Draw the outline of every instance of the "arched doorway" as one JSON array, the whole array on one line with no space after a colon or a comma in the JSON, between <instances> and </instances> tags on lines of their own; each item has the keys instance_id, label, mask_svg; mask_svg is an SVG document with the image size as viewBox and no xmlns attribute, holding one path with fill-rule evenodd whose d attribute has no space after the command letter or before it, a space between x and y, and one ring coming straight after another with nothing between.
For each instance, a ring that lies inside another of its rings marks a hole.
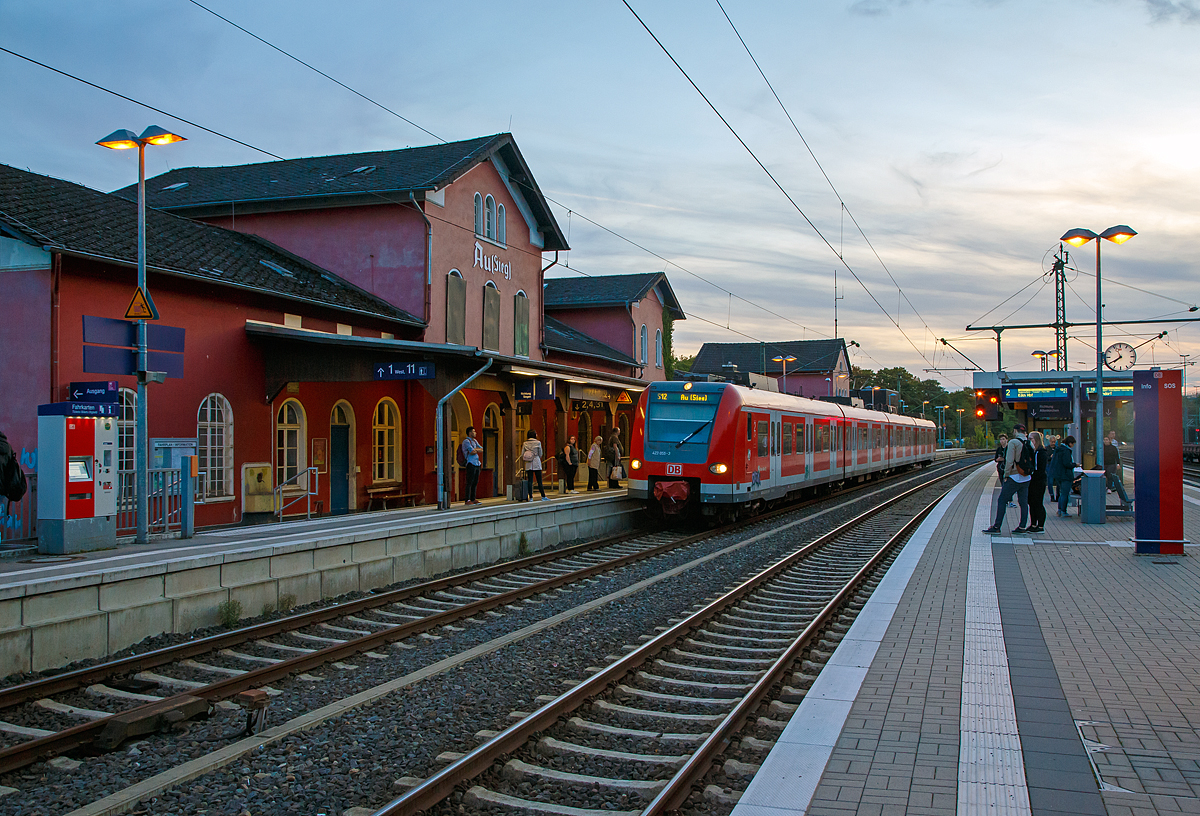
<instances>
[{"instance_id":1,"label":"arched doorway","mask_svg":"<svg viewBox=\"0 0 1200 816\"><path fill-rule=\"evenodd\" d=\"M501 486L505 484L503 458L499 455L503 445L499 408L496 404L491 404L485 410L483 418L482 438L484 478L490 478L490 486L481 485L481 494L486 489L488 495L496 496L500 495Z\"/></svg>"},{"instance_id":2,"label":"arched doorway","mask_svg":"<svg viewBox=\"0 0 1200 816\"><path fill-rule=\"evenodd\" d=\"M331 410L330 421L329 475L330 483L330 513L335 514L349 513L352 508L357 509L357 496L355 432L354 412L350 403L340 399Z\"/></svg>"},{"instance_id":3,"label":"arched doorway","mask_svg":"<svg viewBox=\"0 0 1200 816\"><path fill-rule=\"evenodd\" d=\"M450 401L450 436L451 448L449 462L451 477L451 501L457 501L464 491L465 485L460 485L460 470L457 464L457 451L467 429L472 423L470 407L463 393L459 392Z\"/></svg>"}]
</instances>

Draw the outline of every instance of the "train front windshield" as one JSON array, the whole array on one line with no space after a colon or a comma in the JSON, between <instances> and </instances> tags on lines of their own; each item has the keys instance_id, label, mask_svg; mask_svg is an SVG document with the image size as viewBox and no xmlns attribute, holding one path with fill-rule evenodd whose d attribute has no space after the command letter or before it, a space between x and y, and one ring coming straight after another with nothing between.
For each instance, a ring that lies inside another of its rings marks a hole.
<instances>
[{"instance_id":1,"label":"train front windshield","mask_svg":"<svg viewBox=\"0 0 1200 816\"><path fill-rule=\"evenodd\" d=\"M657 445L700 445L706 448L711 435L713 423L718 407L719 395L712 395L710 403L670 403L650 404L647 409L646 432L647 442Z\"/></svg>"}]
</instances>

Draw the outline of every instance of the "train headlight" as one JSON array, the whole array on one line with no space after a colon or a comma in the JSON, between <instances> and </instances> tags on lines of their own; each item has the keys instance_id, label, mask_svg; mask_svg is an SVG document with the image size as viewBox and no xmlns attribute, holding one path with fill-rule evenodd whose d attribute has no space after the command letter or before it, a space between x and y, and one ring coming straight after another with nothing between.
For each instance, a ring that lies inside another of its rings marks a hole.
<instances>
[{"instance_id":1,"label":"train headlight","mask_svg":"<svg viewBox=\"0 0 1200 816\"><path fill-rule=\"evenodd\" d=\"M717 474L723 474L727 472L728 468L726 464L722 463L713 463L709 468L712 473Z\"/></svg>"},{"instance_id":2,"label":"train headlight","mask_svg":"<svg viewBox=\"0 0 1200 816\"><path fill-rule=\"evenodd\" d=\"M639 470L642 466L642 462L635 458L630 461L630 465L633 470Z\"/></svg>"}]
</instances>

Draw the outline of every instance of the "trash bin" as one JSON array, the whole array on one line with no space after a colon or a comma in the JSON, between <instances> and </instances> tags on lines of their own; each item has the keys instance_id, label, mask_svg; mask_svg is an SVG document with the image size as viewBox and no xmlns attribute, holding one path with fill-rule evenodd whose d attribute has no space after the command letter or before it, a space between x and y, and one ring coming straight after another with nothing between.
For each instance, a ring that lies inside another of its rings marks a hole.
<instances>
[{"instance_id":1,"label":"trash bin","mask_svg":"<svg viewBox=\"0 0 1200 816\"><path fill-rule=\"evenodd\" d=\"M1102 524L1106 522L1106 482L1104 470L1086 470L1082 472L1080 497L1081 521L1087 524Z\"/></svg>"}]
</instances>

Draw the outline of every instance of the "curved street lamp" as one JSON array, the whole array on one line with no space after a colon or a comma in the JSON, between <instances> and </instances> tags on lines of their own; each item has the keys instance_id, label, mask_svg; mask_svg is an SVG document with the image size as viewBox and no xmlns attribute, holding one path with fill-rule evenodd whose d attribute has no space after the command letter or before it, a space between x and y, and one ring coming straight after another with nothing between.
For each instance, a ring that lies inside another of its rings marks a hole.
<instances>
[{"instance_id":1,"label":"curved street lamp","mask_svg":"<svg viewBox=\"0 0 1200 816\"><path fill-rule=\"evenodd\" d=\"M147 325L145 319L138 319L137 326L136 366L137 370L137 402L135 410L135 462L136 544L148 543L148 470L147 466L148 446L147 365ZM144 149L146 145L165 145L185 140L185 138L156 126L150 126L139 136L126 129L117 130L95 143L114 150L138 149L137 246L137 276L138 288L152 305L146 283L145 216L145 184Z\"/></svg>"},{"instance_id":2,"label":"curved street lamp","mask_svg":"<svg viewBox=\"0 0 1200 816\"><path fill-rule=\"evenodd\" d=\"M1101 262L1101 242L1096 240L1096 402L1096 420L1095 424L1096 448L1096 468L1103 469L1103 371L1104 351L1102 337ZM1104 239L1120 245L1138 234L1133 229L1125 225L1119 225L1108 228L1098 235L1089 229L1079 228L1070 230L1062 236L1061 240L1075 247L1079 247L1095 239Z\"/></svg>"}]
</instances>

